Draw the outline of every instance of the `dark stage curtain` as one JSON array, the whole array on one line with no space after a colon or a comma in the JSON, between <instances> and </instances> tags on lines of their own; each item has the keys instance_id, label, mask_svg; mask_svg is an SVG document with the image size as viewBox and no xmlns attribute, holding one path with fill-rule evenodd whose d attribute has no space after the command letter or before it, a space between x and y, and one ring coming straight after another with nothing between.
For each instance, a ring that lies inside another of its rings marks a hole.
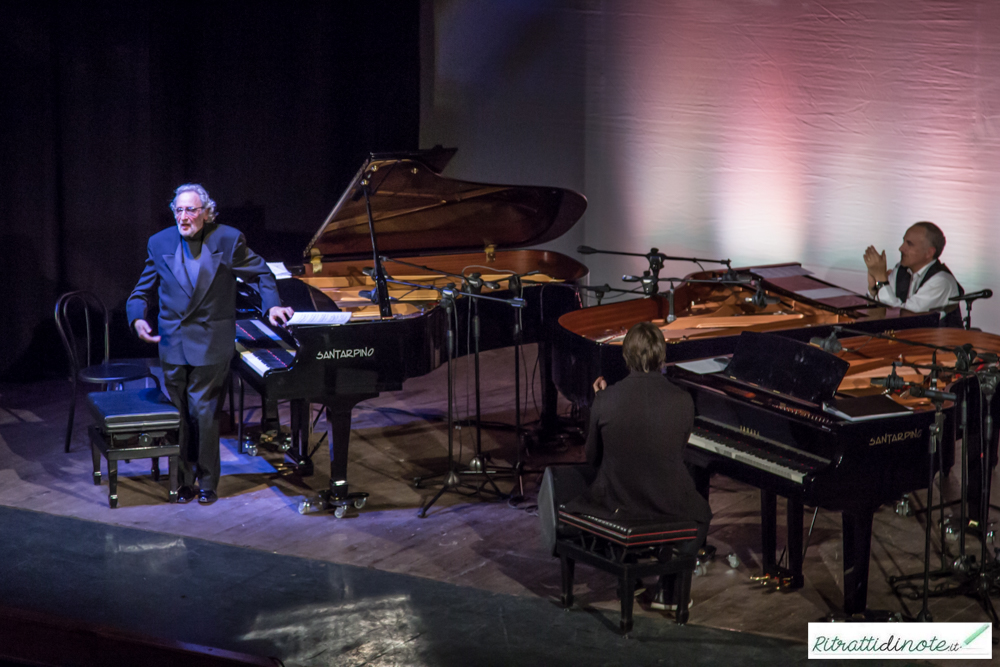
<instances>
[{"instance_id":1,"label":"dark stage curtain","mask_svg":"<svg viewBox=\"0 0 1000 667\"><path fill-rule=\"evenodd\" d=\"M358 2L65 2L5 3L0 9L0 159L4 217L0 227L0 378L29 379L62 372L66 365L51 314L58 294L73 289L91 289L115 310L113 343L119 356L155 356L155 349L133 339L124 320L124 302L141 270L148 236L173 223L167 207L174 187L185 182L202 182L220 206L219 220L244 230L252 247L269 260L296 260L368 152L417 149L419 122L419 1Z\"/></svg>"}]
</instances>

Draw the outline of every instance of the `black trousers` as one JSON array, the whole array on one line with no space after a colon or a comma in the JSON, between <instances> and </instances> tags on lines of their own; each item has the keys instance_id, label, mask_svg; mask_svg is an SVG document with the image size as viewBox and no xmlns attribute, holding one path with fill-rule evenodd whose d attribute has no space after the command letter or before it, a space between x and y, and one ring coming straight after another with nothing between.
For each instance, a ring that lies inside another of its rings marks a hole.
<instances>
[{"instance_id":1,"label":"black trousers","mask_svg":"<svg viewBox=\"0 0 1000 667\"><path fill-rule=\"evenodd\" d=\"M220 447L219 443L220 431L218 414L228 378L230 362L204 366L176 365L161 361L164 377L165 388L172 403L181 413L179 472L179 485L192 487L198 479L202 490L216 490L221 473Z\"/></svg>"}]
</instances>

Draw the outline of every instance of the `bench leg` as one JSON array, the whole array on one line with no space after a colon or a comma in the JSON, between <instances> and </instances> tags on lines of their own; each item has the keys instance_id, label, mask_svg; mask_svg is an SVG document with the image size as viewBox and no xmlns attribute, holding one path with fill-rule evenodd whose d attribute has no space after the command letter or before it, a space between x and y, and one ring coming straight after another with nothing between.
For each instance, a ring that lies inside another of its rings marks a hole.
<instances>
[{"instance_id":1,"label":"bench leg","mask_svg":"<svg viewBox=\"0 0 1000 667\"><path fill-rule=\"evenodd\" d=\"M561 565L562 591L562 603L565 608L571 607L573 603L573 587L575 564L574 560L564 555L560 555Z\"/></svg>"},{"instance_id":2,"label":"bench leg","mask_svg":"<svg viewBox=\"0 0 1000 667\"><path fill-rule=\"evenodd\" d=\"M116 460L109 458L108 461L109 497L109 504L110 508L116 508L118 503L117 488L117 469L118 465Z\"/></svg>"},{"instance_id":3,"label":"bench leg","mask_svg":"<svg viewBox=\"0 0 1000 667\"><path fill-rule=\"evenodd\" d=\"M93 481L95 485L100 485L102 476L101 473L101 454L97 445L92 442L91 445L93 465Z\"/></svg>"},{"instance_id":4,"label":"bench leg","mask_svg":"<svg viewBox=\"0 0 1000 667\"><path fill-rule=\"evenodd\" d=\"M154 482L158 482L160 478L160 468L159 457L153 457L152 462L151 475Z\"/></svg>"},{"instance_id":5,"label":"bench leg","mask_svg":"<svg viewBox=\"0 0 1000 667\"><path fill-rule=\"evenodd\" d=\"M681 625L685 625L689 618L689 607L692 582L692 570L686 570L676 575L676 582L675 601L677 608L675 618L676 624Z\"/></svg>"},{"instance_id":6,"label":"bench leg","mask_svg":"<svg viewBox=\"0 0 1000 667\"><path fill-rule=\"evenodd\" d=\"M620 629L623 635L627 635L632 630L633 624L633 609L635 589L635 577L627 566L622 569L620 581L621 597L620 603L621 609Z\"/></svg>"},{"instance_id":7,"label":"bench leg","mask_svg":"<svg viewBox=\"0 0 1000 667\"><path fill-rule=\"evenodd\" d=\"M176 503L178 498L178 473L177 456L168 456L169 484L170 483L168 501L171 503Z\"/></svg>"}]
</instances>

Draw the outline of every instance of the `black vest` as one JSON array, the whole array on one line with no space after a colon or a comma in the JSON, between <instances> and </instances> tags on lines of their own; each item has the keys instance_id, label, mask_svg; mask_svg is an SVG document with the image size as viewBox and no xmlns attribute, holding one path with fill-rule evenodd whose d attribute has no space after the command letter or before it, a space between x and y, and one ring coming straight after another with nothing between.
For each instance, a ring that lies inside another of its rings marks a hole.
<instances>
[{"instance_id":1,"label":"black vest","mask_svg":"<svg viewBox=\"0 0 1000 667\"><path fill-rule=\"evenodd\" d=\"M904 302L908 299L912 276L909 270L901 266L896 272L895 283L895 291L897 298ZM956 307L946 313L942 319L941 326L959 328L963 326L960 307L955 303ZM939 260L936 260L923 276L914 293L918 291L927 280L938 273L943 271L953 276L949 268ZM956 281L960 295L964 295L964 288Z\"/></svg>"}]
</instances>

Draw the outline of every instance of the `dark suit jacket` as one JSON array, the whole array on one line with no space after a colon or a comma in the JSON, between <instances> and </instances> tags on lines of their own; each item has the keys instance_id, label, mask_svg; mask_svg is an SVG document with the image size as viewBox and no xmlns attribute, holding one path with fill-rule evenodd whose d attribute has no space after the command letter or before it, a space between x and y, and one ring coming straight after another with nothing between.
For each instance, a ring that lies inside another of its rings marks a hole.
<instances>
[{"instance_id":1,"label":"dark suit jacket","mask_svg":"<svg viewBox=\"0 0 1000 667\"><path fill-rule=\"evenodd\" d=\"M660 373L631 372L625 379L596 394L592 407L586 451L588 462L597 468L597 476L586 492L566 504L568 510L604 518L661 518L708 523L712 515L708 503L697 491L683 460L683 451L693 427L694 409L690 395L672 384Z\"/></svg>"},{"instance_id":2,"label":"dark suit jacket","mask_svg":"<svg viewBox=\"0 0 1000 667\"><path fill-rule=\"evenodd\" d=\"M273 275L263 260L247 247L243 234L230 226L207 223L204 228L202 253L209 253L191 294L175 276L175 255L180 251L181 235L175 226L162 231L149 238L145 267L125 306L130 326L138 319L145 319L151 299L157 294L159 302L158 333L161 337L159 348L160 359L169 363L200 366L226 362L233 356L235 335L236 277L256 284L261 295L264 313L272 307L281 305Z\"/></svg>"}]
</instances>

